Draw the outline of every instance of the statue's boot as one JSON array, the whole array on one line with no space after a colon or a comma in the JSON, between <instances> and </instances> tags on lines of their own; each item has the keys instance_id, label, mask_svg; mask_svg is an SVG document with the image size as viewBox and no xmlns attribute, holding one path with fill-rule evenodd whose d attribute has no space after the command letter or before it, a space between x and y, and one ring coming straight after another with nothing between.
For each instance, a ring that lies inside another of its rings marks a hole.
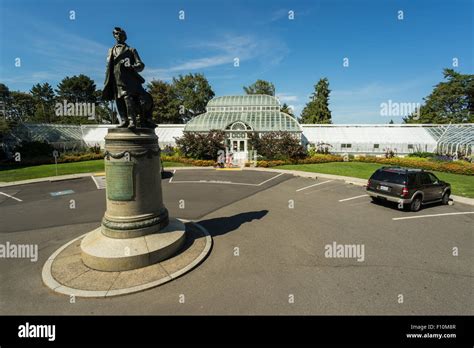
<instances>
[{"instance_id":1,"label":"statue's boot","mask_svg":"<svg viewBox=\"0 0 474 348\"><path fill-rule=\"evenodd\" d=\"M129 124L128 120L124 120L126 121L121 121L118 126L118 128L125 128L129 126Z\"/></svg>"},{"instance_id":2,"label":"statue's boot","mask_svg":"<svg viewBox=\"0 0 474 348\"><path fill-rule=\"evenodd\" d=\"M132 119L128 122L128 128L131 129L135 129L136 127L135 121Z\"/></svg>"}]
</instances>

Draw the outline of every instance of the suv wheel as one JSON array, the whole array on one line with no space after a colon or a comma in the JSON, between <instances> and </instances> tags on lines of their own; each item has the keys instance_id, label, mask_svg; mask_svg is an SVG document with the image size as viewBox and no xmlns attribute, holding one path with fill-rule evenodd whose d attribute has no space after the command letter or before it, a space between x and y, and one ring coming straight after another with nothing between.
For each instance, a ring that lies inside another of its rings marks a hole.
<instances>
[{"instance_id":1,"label":"suv wheel","mask_svg":"<svg viewBox=\"0 0 474 348\"><path fill-rule=\"evenodd\" d=\"M442 197L442 204L447 205L449 204L450 197L450 193L449 192L445 192Z\"/></svg>"},{"instance_id":2,"label":"suv wheel","mask_svg":"<svg viewBox=\"0 0 474 348\"><path fill-rule=\"evenodd\" d=\"M410 205L410 210L414 212L416 212L420 210L421 209L422 201L421 196L416 196L412 201Z\"/></svg>"}]
</instances>

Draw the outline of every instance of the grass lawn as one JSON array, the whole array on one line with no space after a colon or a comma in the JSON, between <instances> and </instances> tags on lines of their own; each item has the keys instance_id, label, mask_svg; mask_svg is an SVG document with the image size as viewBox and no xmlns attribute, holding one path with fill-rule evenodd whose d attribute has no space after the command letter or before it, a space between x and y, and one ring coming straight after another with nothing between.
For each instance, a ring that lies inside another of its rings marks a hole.
<instances>
[{"instance_id":1,"label":"grass lawn","mask_svg":"<svg viewBox=\"0 0 474 348\"><path fill-rule=\"evenodd\" d=\"M5 169L7 170L0 169L0 182L7 182L54 176L56 175L56 169L54 164L45 164L47 165L42 165L26 167L15 169ZM92 161L87 161L68 163L61 163L57 165L57 175L73 174L95 172L104 172L104 160L90 160ZM172 167L190 166L186 164L174 162L163 162L164 168Z\"/></svg>"},{"instance_id":2,"label":"grass lawn","mask_svg":"<svg viewBox=\"0 0 474 348\"><path fill-rule=\"evenodd\" d=\"M329 163L296 165L288 165L275 167L279 169L299 170L303 171L346 176L368 179L375 170L383 166L383 165L373 163L351 162L333 162ZM455 174L434 171L433 173L440 179L450 183L452 188L452 193L456 195L474 198L474 176Z\"/></svg>"}]
</instances>

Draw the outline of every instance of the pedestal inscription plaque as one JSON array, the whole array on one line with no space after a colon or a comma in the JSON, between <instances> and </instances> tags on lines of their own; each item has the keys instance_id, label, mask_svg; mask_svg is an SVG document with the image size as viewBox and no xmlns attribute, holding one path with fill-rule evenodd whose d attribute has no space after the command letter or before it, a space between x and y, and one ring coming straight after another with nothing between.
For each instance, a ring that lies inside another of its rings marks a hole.
<instances>
[{"instance_id":1,"label":"pedestal inscription plaque","mask_svg":"<svg viewBox=\"0 0 474 348\"><path fill-rule=\"evenodd\" d=\"M109 161L105 161L106 182L107 188L106 186L107 197L109 200L120 201L129 201L133 199L134 195L134 180L133 182L134 175L133 173L134 163L126 161Z\"/></svg>"}]
</instances>

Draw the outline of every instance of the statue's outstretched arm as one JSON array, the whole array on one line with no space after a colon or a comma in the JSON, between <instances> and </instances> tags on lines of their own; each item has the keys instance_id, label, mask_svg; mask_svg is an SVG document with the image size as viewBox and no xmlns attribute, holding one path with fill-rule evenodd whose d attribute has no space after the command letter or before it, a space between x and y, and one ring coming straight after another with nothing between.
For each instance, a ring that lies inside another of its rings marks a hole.
<instances>
[{"instance_id":1,"label":"statue's outstretched arm","mask_svg":"<svg viewBox=\"0 0 474 348\"><path fill-rule=\"evenodd\" d=\"M136 49L133 49L132 51L134 55L134 58L135 62L133 66L133 67L136 72L140 72L144 70L145 65L141 60L138 53Z\"/></svg>"}]
</instances>

